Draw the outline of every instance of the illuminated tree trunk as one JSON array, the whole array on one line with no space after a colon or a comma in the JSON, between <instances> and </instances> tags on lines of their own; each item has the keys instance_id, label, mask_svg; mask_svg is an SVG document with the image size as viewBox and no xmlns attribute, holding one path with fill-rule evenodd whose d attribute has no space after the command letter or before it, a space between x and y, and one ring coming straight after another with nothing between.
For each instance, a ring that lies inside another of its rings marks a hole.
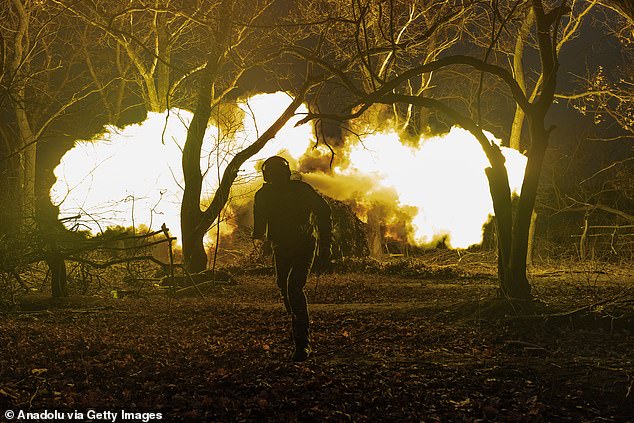
<instances>
[{"instance_id":1,"label":"illuminated tree trunk","mask_svg":"<svg viewBox=\"0 0 634 423\"><path fill-rule=\"evenodd\" d=\"M509 182L495 177L495 171L489 168L487 172L497 221L498 241L498 269L501 293L510 298L531 299L531 286L526 276L528 250L535 203L541 171L548 143L549 131L545 129L544 123L546 114L553 102L558 67L557 54L554 44L555 34L551 33L551 26L568 10L561 6L545 14L541 0L532 0L532 5L528 20L536 22L540 57L542 66L541 75L543 87L539 98L528 106L528 110L523 110L515 114L511 143L513 147L518 148L525 113L529 123L530 145L528 159L516 214L513 214L510 202L505 200L511 196L506 192ZM515 62L515 79L521 91L525 91L520 55ZM527 29L525 25L521 30L520 37L525 36ZM516 53L521 46L516 45Z\"/></svg>"},{"instance_id":2,"label":"illuminated tree trunk","mask_svg":"<svg viewBox=\"0 0 634 423\"><path fill-rule=\"evenodd\" d=\"M535 20L535 16L533 9L529 9L526 17L518 33L515 45L513 57L513 68L515 80L524 94L526 94L526 84L524 74L523 60L525 43ZM511 132L509 138L509 147L521 152L521 142L522 132L525 120L525 111L517 104L511 128ZM527 244L527 263L530 264L532 260L532 253L534 242L534 236L535 232L534 227L536 221L537 215L534 208L531 215L531 221L529 229Z\"/></svg>"},{"instance_id":3,"label":"illuminated tree trunk","mask_svg":"<svg viewBox=\"0 0 634 423\"><path fill-rule=\"evenodd\" d=\"M159 112L165 111L168 107L168 98L170 87L171 65L171 44L170 35L168 31L165 14L158 13L156 20L157 55L158 59L156 63L156 93L157 97L156 101L159 107Z\"/></svg>"},{"instance_id":4,"label":"illuminated tree trunk","mask_svg":"<svg viewBox=\"0 0 634 423\"><path fill-rule=\"evenodd\" d=\"M510 268L512 237L512 226L513 219L510 187L508 181L508 175L505 168L503 169L498 166L492 166L484 170L489 181L489 185L496 221L496 228L498 255L498 278L502 292L506 292L513 287L512 278Z\"/></svg>"},{"instance_id":5,"label":"illuminated tree trunk","mask_svg":"<svg viewBox=\"0 0 634 423\"><path fill-rule=\"evenodd\" d=\"M460 114L440 101L422 97L393 94L387 94L382 97L382 102L393 103L397 102L414 104L422 107L433 108L446 114L457 124L470 131L478 141L487 157L490 167L484 169L488 180L496 221L496 230L498 241L498 273L501 293L508 297L526 299L531 298L531 289L526 276L526 247L528 228L525 224L524 216L528 210L528 225L530 225L530 219L543 158L531 160L530 155L539 153L538 148L530 153L520 203L516 216L513 215L511 191L504 159L499 147L487 138L480 127L470 118Z\"/></svg>"},{"instance_id":6,"label":"illuminated tree trunk","mask_svg":"<svg viewBox=\"0 0 634 423\"><path fill-rule=\"evenodd\" d=\"M15 147L14 141L16 137L15 133L4 126L0 124L0 139L3 143L0 147L0 155L7 157L3 167L1 168L0 181L0 197L4 204L12 204L14 207L6 207L0 208L0 233L4 233L9 232L11 228L15 227L20 196L19 181L20 168L18 157L10 156Z\"/></svg>"},{"instance_id":7,"label":"illuminated tree trunk","mask_svg":"<svg viewBox=\"0 0 634 423\"><path fill-rule=\"evenodd\" d=\"M502 290L506 295L516 298L526 299L531 297L531 288L526 275L526 270L530 228L541 171L547 147L550 130L546 130L544 123L546 114L553 102L556 85L556 78L558 69L557 52L554 41L556 34L551 33L551 28L568 10L562 6L545 13L541 0L532 0L532 9L535 17L541 65L541 75L544 82L539 98L531 104L527 112L531 143L528 153L528 160L526 168L517 212L515 216L513 228L511 253L508 271L509 279L501 281Z\"/></svg>"},{"instance_id":8,"label":"illuminated tree trunk","mask_svg":"<svg viewBox=\"0 0 634 423\"><path fill-rule=\"evenodd\" d=\"M206 269L207 259L203 241L207 228L200 226L203 215L200 204L201 200L203 176L200 166L200 159L204 135L211 115L212 93L212 87L215 75L215 63L208 61L202 73L198 95L197 105L188 131L182 157L182 165L184 177L184 191L181 206L181 224L183 257L185 268L191 272L199 272Z\"/></svg>"},{"instance_id":9,"label":"illuminated tree trunk","mask_svg":"<svg viewBox=\"0 0 634 423\"><path fill-rule=\"evenodd\" d=\"M524 94L526 94L526 85L524 75L523 59L524 53L524 48L526 40L534 23L534 12L530 9L518 33L515 45L513 57L513 70L515 80ZM509 138L509 147L521 152L521 139L522 131L525 119L525 111L517 104Z\"/></svg>"}]
</instances>

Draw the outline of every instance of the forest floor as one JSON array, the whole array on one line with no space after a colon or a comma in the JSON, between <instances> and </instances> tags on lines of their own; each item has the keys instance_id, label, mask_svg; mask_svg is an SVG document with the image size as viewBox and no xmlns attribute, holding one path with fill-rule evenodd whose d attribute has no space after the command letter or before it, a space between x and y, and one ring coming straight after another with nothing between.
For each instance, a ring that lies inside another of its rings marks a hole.
<instances>
[{"instance_id":1,"label":"forest floor","mask_svg":"<svg viewBox=\"0 0 634 423\"><path fill-rule=\"evenodd\" d=\"M6 410L39 412L55 410L87 413L88 408L100 411L161 413L162 421L267 421L438 422L512 421L634 422L634 271L621 268L595 270L535 268L531 278L539 305L526 307L495 298L496 282L492 272L454 274L434 271L423 277L356 272L311 276L306 289L310 305L314 354L306 363L290 363L289 324L271 275L240 275L236 284L208 286L203 295L179 298L142 291L140 297L78 296L56 302L40 296L24 297L20 308L0 314L0 417ZM136 415L138 421L151 421L149 415Z\"/></svg>"}]
</instances>

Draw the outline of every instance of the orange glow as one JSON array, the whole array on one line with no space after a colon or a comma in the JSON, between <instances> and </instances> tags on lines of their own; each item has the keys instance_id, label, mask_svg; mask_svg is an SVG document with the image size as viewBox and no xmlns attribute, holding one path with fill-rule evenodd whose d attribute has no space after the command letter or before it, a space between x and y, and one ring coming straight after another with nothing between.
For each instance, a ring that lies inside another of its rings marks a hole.
<instances>
[{"instance_id":1,"label":"orange glow","mask_svg":"<svg viewBox=\"0 0 634 423\"><path fill-rule=\"evenodd\" d=\"M54 172L57 179L50 192L53 203L60 206L60 217L81 215L81 229L87 229L96 234L110 226L120 225L126 227L142 224L155 231L165 222L173 236L180 238L180 204L183 183L181 152L192 116L190 111L173 109L168 113L148 113L146 121L120 128L108 125L103 133L90 140L77 141L75 147L66 153ZM205 135L201 158L201 168L204 173L203 202L212 196L218 184L218 172L221 176L233 153L256 140L257 134L253 116L257 122L257 129L261 134L293 100L283 93L257 95L240 104L242 125L220 133L217 127L210 125ZM293 127L299 118L293 118L263 150L246 162L243 167L246 178L255 176L257 163L268 156L280 153L289 156L300 156L313 141L310 126ZM230 231L231 227L221 226L221 230ZM68 221L67 225L72 226L75 221ZM299 111L305 113L306 109L302 106Z\"/></svg>"},{"instance_id":2,"label":"orange glow","mask_svg":"<svg viewBox=\"0 0 634 423\"><path fill-rule=\"evenodd\" d=\"M483 226L492 215L492 205L484 169L488 164L479 145L469 131L454 127L447 135L421 139L417 148L402 144L396 131L387 131L364 136L360 143L349 140L345 152L338 152L337 158L343 158L330 173L314 172L303 175L304 179L328 196L353 203L361 219L367 219L368 210L381 210L379 217L389 232L400 233L394 228L411 228L406 240L418 245L430 245L443 238L450 248L462 248L481 243ZM87 141L79 141L63 158L55 173L57 180L51 191L51 198L60 208L61 217L82 214L81 223L94 233L113 225L130 226L143 224L155 230L165 222L175 237L180 235L179 211L183 183L180 152L192 114L182 110L172 110L169 115L150 113L144 122L122 128L107 127L104 134ZM218 183L217 178L235 152L254 141L279 115L291 100L285 93L254 95L234 113L233 119L240 122L229 131L210 126L205 136L201 165L205 173L204 197L210 199ZM299 117L291 120L263 150L244 164L234 195L243 203L251 199L253 191L261 184L256 165L264 158L277 154L284 155L295 168L307 154L313 154L314 136L310 125L294 126ZM512 188L515 192L519 191L527 158L514 150L503 148ZM228 232L234 227L226 224L221 230Z\"/></svg>"},{"instance_id":3,"label":"orange glow","mask_svg":"<svg viewBox=\"0 0 634 423\"><path fill-rule=\"evenodd\" d=\"M466 130L454 126L448 134L420 140L418 149L402 144L396 132L385 132L366 136L363 141L352 148L349 154L349 166L335 168L334 175L308 175L306 179L337 199L344 200L352 198L369 208L373 204L385 204L394 208L407 209L406 213L411 215L414 230L410 235L409 241L418 245L429 245L443 238L449 248L464 248L481 243L483 226L493 213L488 184L484 170L488 165L487 159L475 138ZM519 193L527 158L513 149L501 148L507 160L511 187L514 192ZM491 133L486 135L493 140Z\"/></svg>"}]
</instances>

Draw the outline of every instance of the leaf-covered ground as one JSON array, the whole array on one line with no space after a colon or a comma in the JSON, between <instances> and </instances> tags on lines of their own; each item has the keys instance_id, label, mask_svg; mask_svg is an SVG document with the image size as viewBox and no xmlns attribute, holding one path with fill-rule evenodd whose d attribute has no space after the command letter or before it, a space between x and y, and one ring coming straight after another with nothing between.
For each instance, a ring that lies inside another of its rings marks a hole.
<instances>
[{"instance_id":1,"label":"leaf-covered ground","mask_svg":"<svg viewBox=\"0 0 634 423\"><path fill-rule=\"evenodd\" d=\"M79 297L56 303L40 298L25 298L21 310L0 314L0 416L6 410L115 410L161 412L164 421L354 421L427 421L572 421L634 421L634 346L631 274L624 273L585 277L565 272L535 274L534 286L541 305L528 309L496 299L493 277L422 279L355 273L310 277L308 288L315 355L305 363L295 364L288 361L291 349L288 323L271 276L241 276L236 286L220 285L207 290L204 298L173 298L156 294L122 299Z\"/></svg>"}]
</instances>

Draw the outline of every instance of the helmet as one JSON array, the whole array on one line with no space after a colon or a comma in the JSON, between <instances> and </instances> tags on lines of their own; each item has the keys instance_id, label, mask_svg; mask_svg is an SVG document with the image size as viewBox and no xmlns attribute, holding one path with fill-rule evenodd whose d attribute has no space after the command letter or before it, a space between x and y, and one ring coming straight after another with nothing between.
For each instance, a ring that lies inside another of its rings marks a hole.
<instances>
[{"instance_id":1,"label":"helmet","mask_svg":"<svg viewBox=\"0 0 634 423\"><path fill-rule=\"evenodd\" d=\"M282 157L278 156L273 156L264 161L262 166L262 170L264 181L268 183L285 182L290 180L291 173L288 161Z\"/></svg>"}]
</instances>

